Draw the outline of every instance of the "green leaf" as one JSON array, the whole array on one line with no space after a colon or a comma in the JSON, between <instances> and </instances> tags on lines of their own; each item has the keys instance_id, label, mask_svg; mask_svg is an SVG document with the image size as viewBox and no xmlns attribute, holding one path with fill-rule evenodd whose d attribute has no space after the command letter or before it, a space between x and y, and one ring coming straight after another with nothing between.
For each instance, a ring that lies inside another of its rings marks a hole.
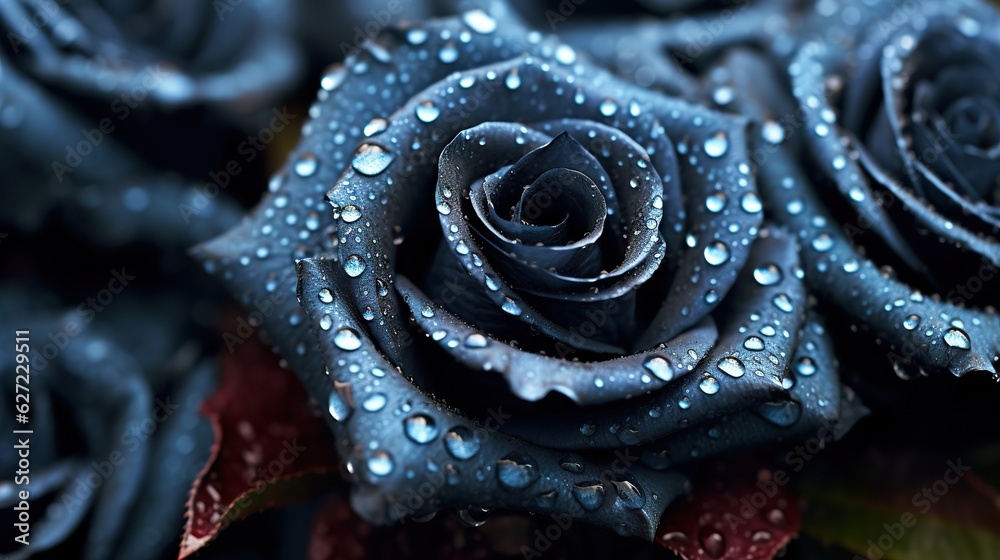
<instances>
[{"instance_id":1,"label":"green leaf","mask_svg":"<svg viewBox=\"0 0 1000 560\"><path fill-rule=\"evenodd\" d=\"M984 468L989 464L969 462L976 456L946 458L921 452L897 452L870 449L851 453L802 472L800 494L806 501L802 530L825 544L834 544L856 553L854 559L911 560L1000 559L1000 495L977 473L977 468Z\"/></svg>"}]
</instances>

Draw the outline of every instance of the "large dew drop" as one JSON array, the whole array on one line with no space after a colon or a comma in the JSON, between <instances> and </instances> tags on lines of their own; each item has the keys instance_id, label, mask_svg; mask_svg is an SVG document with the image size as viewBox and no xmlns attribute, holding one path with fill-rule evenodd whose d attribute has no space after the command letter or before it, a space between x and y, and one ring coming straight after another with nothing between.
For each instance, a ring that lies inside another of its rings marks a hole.
<instances>
[{"instance_id":1,"label":"large dew drop","mask_svg":"<svg viewBox=\"0 0 1000 560\"><path fill-rule=\"evenodd\" d=\"M745 365L737 358L732 356L728 356L721 359L717 362L717 367L722 371L728 375L735 378L742 377L745 373Z\"/></svg>"},{"instance_id":2,"label":"large dew drop","mask_svg":"<svg viewBox=\"0 0 1000 560\"><path fill-rule=\"evenodd\" d=\"M699 389L706 394L712 395L718 392L720 388L720 385L717 379L709 375L703 378L699 383Z\"/></svg>"},{"instance_id":3,"label":"large dew drop","mask_svg":"<svg viewBox=\"0 0 1000 560\"><path fill-rule=\"evenodd\" d=\"M343 265L345 273L352 278L360 276L366 268L364 260L357 254L348 256Z\"/></svg>"},{"instance_id":4,"label":"large dew drop","mask_svg":"<svg viewBox=\"0 0 1000 560\"><path fill-rule=\"evenodd\" d=\"M755 268L753 272L753 276L758 283L764 286L770 286L782 281L782 273L779 267L771 262L760 267Z\"/></svg>"},{"instance_id":5,"label":"large dew drop","mask_svg":"<svg viewBox=\"0 0 1000 560\"><path fill-rule=\"evenodd\" d=\"M429 443L435 439L439 432L435 420L430 416L423 414L416 414L409 417L404 420L404 432L409 439L419 444L425 444Z\"/></svg>"},{"instance_id":6,"label":"large dew drop","mask_svg":"<svg viewBox=\"0 0 1000 560\"><path fill-rule=\"evenodd\" d=\"M329 413L333 419L339 422L345 421L351 414L352 410L350 406L336 389L330 393L328 401L328 409Z\"/></svg>"},{"instance_id":7,"label":"large dew drop","mask_svg":"<svg viewBox=\"0 0 1000 560\"><path fill-rule=\"evenodd\" d=\"M365 411L372 412L377 412L383 409L387 403L387 398L385 394L381 393L375 393L370 396L362 403L362 407Z\"/></svg>"},{"instance_id":8,"label":"large dew drop","mask_svg":"<svg viewBox=\"0 0 1000 560\"><path fill-rule=\"evenodd\" d=\"M600 481L588 481L574 484L571 492L573 496L577 501L585 510L592 511L597 510L602 505L605 495L605 489L603 485Z\"/></svg>"},{"instance_id":9,"label":"large dew drop","mask_svg":"<svg viewBox=\"0 0 1000 560\"><path fill-rule=\"evenodd\" d=\"M971 349L971 341L968 335L960 329L952 327L946 332L943 337L946 344L950 347L965 350Z\"/></svg>"},{"instance_id":10,"label":"large dew drop","mask_svg":"<svg viewBox=\"0 0 1000 560\"><path fill-rule=\"evenodd\" d=\"M664 381L670 381L673 377L673 372L668 361L664 358L660 356L655 356L643 363L644 367L654 374L658 378Z\"/></svg>"},{"instance_id":11,"label":"large dew drop","mask_svg":"<svg viewBox=\"0 0 1000 560\"><path fill-rule=\"evenodd\" d=\"M501 485L508 488L517 489L525 488L529 486L539 479L540 475L537 467L531 458L520 454L511 454L497 461L496 466L496 474Z\"/></svg>"},{"instance_id":12,"label":"large dew drop","mask_svg":"<svg viewBox=\"0 0 1000 560\"><path fill-rule=\"evenodd\" d=\"M368 467L370 472L378 476L387 476L392 472L394 464L393 463L393 459L390 453L384 450L376 450L368 461Z\"/></svg>"},{"instance_id":13,"label":"large dew drop","mask_svg":"<svg viewBox=\"0 0 1000 560\"><path fill-rule=\"evenodd\" d=\"M619 499L626 508L631 509L640 509L645 503L645 497L642 489L637 482L624 475L612 475L609 479L615 489Z\"/></svg>"},{"instance_id":14,"label":"large dew drop","mask_svg":"<svg viewBox=\"0 0 1000 560\"><path fill-rule=\"evenodd\" d=\"M713 135L706 140L703 145L705 154L713 158L718 158L723 156L727 152L729 145L727 134L720 132Z\"/></svg>"},{"instance_id":15,"label":"large dew drop","mask_svg":"<svg viewBox=\"0 0 1000 560\"><path fill-rule=\"evenodd\" d=\"M417 105L416 112L416 116L421 122L430 123L434 121L439 117L441 112L439 108L430 101L426 101Z\"/></svg>"},{"instance_id":16,"label":"large dew drop","mask_svg":"<svg viewBox=\"0 0 1000 560\"><path fill-rule=\"evenodd\" d=\"M361 341L358 335L354 330L344 327L335 333L333 343L339 348L346 351L354 351L361 347Z\"/></svg>"},{"instance_id":17,"label":"large dew drop","mask_svg":"<svg viewBox=\"0 0 1000 560\"><path fill-rule=\"evenodd\" d=\"M495 32L498 26L497 22L481 9L476 9L465 13L462 17L465 24L475 31L482 34L489 34Z\"/></svg>"},{"instance_id":18,"label":"large dew drop","mask_svg":"<svg viewBox=\"0 0 1000 560\"><path fill-rule=\"evenodd\" d=\"M723 243L719 241L714 241L706 246L704 253L705 261L714 266L719 266L727 262L730 257L730 252L727 246Z\"/></svg>"},{"instance_id":19,"label":"large dew drop","mask_svg":"<svg viewBox=\"0 0 1000 560\"><path fill-rule=\"evenodd\" d=\"M357 172L367 176L373 176L377 175L383 171L390 165L394 158L392 154L380 146L366 143L359 147L352 161L352 166Z\"/></svg>"},{"instance_id":20,"label":"large dew drop","mask_svg":"<svg viewBox=\"0 0 1000 560\"><path fill-rule=\"evenodd\" d=\"M460 460L468 460L477 454L480 448L480 443L477 437L469 428L462 426L458 426L447 432L444 437L444 441L446 449L453 458Z\"/></svg>"},{"instance_id":21,"label":"large dew drop","mask_svg":"<svg viewBox=\"0 0 1000 560\"><path fill-rule=\"evenodd\" d=\"M318 158L311 152L304 152L295 163L293 167L296 174L301 177L308 177L314 174L318 166Z\"/></svg>"}]
</instances>

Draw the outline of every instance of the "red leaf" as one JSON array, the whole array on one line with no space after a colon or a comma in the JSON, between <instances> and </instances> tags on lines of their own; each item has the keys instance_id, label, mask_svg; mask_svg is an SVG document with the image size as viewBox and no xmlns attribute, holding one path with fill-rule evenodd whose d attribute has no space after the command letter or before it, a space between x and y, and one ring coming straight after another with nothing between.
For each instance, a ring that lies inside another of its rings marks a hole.
<instances>
[{"instance_id":1,"label":"red leaf","mask_svg":"<svg viewBox=\"0 0 1000 560\"><path fill-rule=\"evenodd\" d=\"M337 483L336 460L333 436L322 420L309 410L304 389L291 372L279 366L278 357L251 338L240 345L234 354L224 355L222 362L222 379L216 392L202 405L202 413L211 419L216 437L211 456L195 482L187 506L187 522L180 548L180 559L186 558L204 546L228 523L272 506L288 504L305 498L317 491L317 487L328 488Z\"/></svg>"},{"instance_id":2,"label":"red leaf","mask_svg":"<svg viewBox=\"0 0 1000 560\"><path fill-rule=\"evenodd\" d=\"M693 492L688 498L673 505L666 511L659 526L657 542L688 560L718 559L770 560L798 533L801 522L800 511L795 497L788 488L788 472L733 465L719 462L708 467L705 475L697 477L693 482Z\"/></svg>"},{"instance_id":3,"label":"red leaf","mask_svg":"<svg viewBox=\"0 0 1000 560\"><path fill-rule=\"evenodd\" d=\"M519 555L517 545L511 547L510 542L521 543L530 538L529 523L525 517L502 516L492 519L483 527L472 528L460 522L455 515L441 513L424 523L410 521L388 526L374 526L364 521L354 513L347 498L335 494L328 497L316 515L307 560L324 560L332 558L343 560L422 560L429 557L444 560L485 560L498 552L507 555ZM492 526L495 531L483 530Z\"/></svg>"}]
</instances>

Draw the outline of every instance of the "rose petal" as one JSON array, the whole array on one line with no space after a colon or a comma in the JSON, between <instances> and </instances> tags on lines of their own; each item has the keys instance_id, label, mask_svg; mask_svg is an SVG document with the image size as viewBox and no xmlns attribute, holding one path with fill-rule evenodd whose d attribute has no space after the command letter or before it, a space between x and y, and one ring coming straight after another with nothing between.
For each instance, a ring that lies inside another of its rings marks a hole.
<instances>
[{"instance_id":1,"label":"rose petal","mask_svg":"<svg viewBox=\"0 0 1000 560\"><path fill-rule=\"evenodd\" d=\"M423 331L428 334L453 358L467 367L481 371L496 371L505 377L512 391L524 400L539 401L551 391L558 391L580 404L588 405L629 398L661 388L674 377L687 374L715 343L717 332L710 320L682 334L665 346L603 362L579 362L518 350L469 325L443 308L435 305L403 276L397 279L397 287Z\"/></svg>"},{"instance_id":2,"label":"rose petal","mask_svg":"<svg viewBox=\"0 0 1000 560\"><path fill-rule=\"evenodd\" d=\"M580 520L616 530L621 534L651 538L664 507L684 490L684 478L675 473L655 473L639 467L611 477L626 477L638 493L619 496L611 479L606 480L611 458L589 461L573 472L560 468L562 453L528 444L499 433L487 431L424 394L381 356L354 313L343 286L351 281L334 260L305 258L296 265L301 279L298 298L310 316L331 378L338 389L330 392L330 407L338 437L338 449L347 472L353 475L352 506L365 520L380 524L449 507L473 505L547 513L575 512ZM431 496L412 504L407 497L429 483L435 490ZM364 404L375 394L381 395L376 406Z\"/></svg>"},{"instance_id":3,"label":"rose petal","mask_svg":"<svg viewBox=\"0 0 1000 560\"><path fill-rule=\"evenodd\" d=\"M559 449L609 448L647 443L670 436L689 425L697 425L716 416L774 400L785 392L782 382L794 349L805 306L804 288L796 275L797 257L793 240L786 234L775 231L754 243L747 265L729 299L731 303L722 311L719 341L693 371L649 396L612 404L587 414L583 423L579 417L545 415L529 419L514 418L504 426L504 430L532 442Z\"/></svg>"}]
</instances>

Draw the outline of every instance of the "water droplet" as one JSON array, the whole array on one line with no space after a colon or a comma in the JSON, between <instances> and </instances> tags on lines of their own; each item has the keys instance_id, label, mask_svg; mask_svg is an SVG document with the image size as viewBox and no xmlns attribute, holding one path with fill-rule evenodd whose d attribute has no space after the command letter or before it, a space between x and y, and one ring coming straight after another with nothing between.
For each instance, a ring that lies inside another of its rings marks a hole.
<instances>
[{"instance_id":1,"label":"water droplet","mask_svg":"<svg viewBox=\"0 0 1000 560\"><path fill-rule=\"evenodd\" d=\"M339 422L345 421L351 414L352 410L350 406L336 389L330 393L328 401L328 409L329 413L333 419Z\"/></svg>"},{"instance_id":2,"label":"water droplet","mask_svg":"<svg viewBox=\"0 0 1000 560\"><path fill-rule=\"evenodd\" d=\"M771 403L765 403L757 407L756 411L761 417L778 426L785 427L789 427L798 422L802 414L802 405L798 402L793 400L791 401L783 401ZM782 379L782 387L787 389L794 385L793 383L785 387L784 379ZM821 401L820 406L824 405Z\"/></svg>"},{"instance_id":3,"label":"water droplet","mask_svg":"<svg viewBox=\"0 0 1000 560\"><path fill-rule=\"evenodd\" d=\"M754 336L749 336L744 342L744 348L753 351L759 351L764 349L764 343L762 339L758 337Z\"/></svg>"},{"instance_id":4,"label":"water droplet","mask_svg":"<svg viewBox=\"0 0 1000 560\"><path fill-rule=\"evenodd\" d=\"M326 331L330 329L333 324L333 320L329 314L324 314L319 321L319 325L322 330Z\"/></svg>"},{"instance_id":5,"label":"water droplet","mask_svg":"<svg viewBox=\"0 0 1000 560\"><path fill-rule=\"evenodd\" d=\"M719 241L714 241L706 246L704 253L705 260L711 265L715 266L719 266L727 262L730 257L730 252L727 246L723 243Z\"/></svg>"},{"instance_id":6,"label":"water droplet","mask_svg":"<svg viewBox=\"0 0 1000 560\"><path fill-rule=\"evenodd\" d=\"M815 126L815 132L817 136L824 137L829 134L829 128L825 123L820 123Z\"/></svg>"},{"instance_id":7,"label":"water droplet","mask_svg":"<svg viewBox=\"0 0 1000 560\"><path fill-rule=\"evenodd\" d=\"M780 510L775 508L769 511L766 516L767 520L772 524L776 526L782 526L785 522L785 514Z\"/></svg>"},{"instance_id":8,"label":"water droplet","mask_svg":"<svg viewBox=\"0 0 1000 560\"><path fill-rule=\"evenodd\" d=\"M774 263L768 263L760 267L755 268L753 272L753 276L758 283L764 286L770 286L776 284L782 280L782 273L780 268Z\"/></svg>"},{"instance_id":9,"label":"water droplet","mask_svg":"<svg viewBox=\"0 0 1000 560\"><path fill-rule=\"evenodd\" d=\"M732 377L737 378L745 374L745 366L738 358L731 356L721 358L717 363L717 368Z\"/></svg>"},{"instance_id":10,"label":"water droplet","mask_svg":"<svg viewBox=\"0 0 1000 560\"><path fill-rule=\"evenodd\" d=\"M727 548L725 540L722 534L708 527L704 527L699 537L699 541L706 554L712 558L720 559L725 555Z\"/></svg>"},{"instance_id":11,"label":"water droplet","mask_svg":"<svg viewBox=\"0 0 1000 560\"><path fill-rule=\"evenodd\" d=\"M451 207L449 203L445 202L439 202L436 207L439 213L443 215L449 215L451 212Z\"/></svg>"},{"instance_id":12,"label":"water droplet","mask_svg":"<svg viewBox=\"0 0 1000 560\"><path fill-rule=\"evenodd\" d=\"M720 384L716 378L709 375L706 375L699 383L699 387L704 393L709 395L714 394L718 392L720 388Z\"/></svg>"},{"instance_id":13,"label":"water droplet","mask_svg":"<svg viewBox=\"0 0 1000 560\"><path fill-rule=\"evenodd\" d=\"M664 381L671 381L674 375L669 362L664 358L660 356L655 356L644 362L644 367L654 374L658 378Z\"/></svg>"},{"instance_id":14,"label":"water droplet","mask_svg":"<svg viewBox=\"0 0 1000 560\"><path fill-rule=\"evenodd\" d=\"M496 30L498 25L495 19L494 19L481 9L474 9L463 14L462 19L472 30L482 34L488 34L492 33Z\"/></svg>"},{"instance_id":15,"label":"water droplet","mask_svg":"<svg viewBox=\"0 0 1000 560\"><path fill-rule=\"evenodd\" d=\"M803 376L810 376L816 373L817 369L815 364L811 358L807 357L801 357L796 364L796 372Z\"/></svg>"},{"instance_id":16,"label":"water droplet","mask_svg":"<svg viewBox=\"0 0 1000 560\"><path fill-rule=\"evenodd\" d=\"M370 137L384 131L388 128L389 123L386 119L375 117L364 127L363 132L366 137Z\"/></svg>"},{"instance_id":17,"label":"water droplet","mask_svg":"<svg viewBox=\"0 0 1000 560\"><path fill-rule=\"evenodd\" d=\"M450 455L459 460L467 460L476 455L480 448L480 443L475 433L467 427L459 426L452 429L445 434L444 439L445 446Z\"/></svg>"},{"instance_id":18,"label":"water droplet","mask_svg":"<svg viewBox=\"0 0 1000 560\"><path fill-rule=\"evenodd\" d=\"M338 330L334 336L333 343L339 348L346 351L354 351L361 347L362 343L357 332L352 329L346 327Z\"/></svg>"},{"instance_id":19,"label":"water droplet","mask_svg":"<svg viewBox=\"0 0 1000 560\"><path fill-rule=\"evenodd\" d=\"M506 76L505 80L505 84L507 88L511 90L515 90L519 88L521 84L521 79L515 68Z\"/></svg>"},{"instance_id":20,"label":"water droplet","mask_svg":"<svg viewBox=\"0 0 1000 560\"><path fill-rule=\"evenodd\" d=\"M721 192L716 192L706 197L706 208L711 212L716 213L720 212L725 208L727 199L725 194Z\"/></svg>"},{"instance_id":21,"label":"water droplet","mask_svg":"<svg viewBox=\"0 0 1000 560\"><path fill-rule=\"evenodd\" d=\"M366 268L366 262L358 255L352 254L344 261L343 266L345 273L352 278L360 276Z\"/></svg>"},{"instance_id":22,"label":"water droplet","mask_svg":"<svg viewBox=\"0 0 1000 560\"><path fill-rule=\"evenodd\" d=\"M592 436L596 433L597 427L595 423L591 422L586 422L581 426L579 430L582 436L588 437Z\"/></svg>"},{"instance_id":23,"label":"water droplet","mask_svg":"<svg viewBox=\"0 0 1000 560\"><path fill-rule=\"evenodd\" d=\"M758 530L751 535L751 540L754 542L766 542L771 540L772 536L770 532L762 530Z\"/></svg>"},{"instance_id":24,"label":"water droplet","mask_svg":"<svg viewBox=\"0 0 1000 560\"><path fill-rule=\"evenodd\" d=\"M919 327L921 319L918 315L912 314L905 318L902 324L905 329L911 331Z\"/></svg>"},{"instance_id":25,"label":"water droplet","mask_svg":"<svg viewBox=\"0 0 1000 560\"><path fill-rule=\"evenodd\" d=\"M429 443L435 439L439 432L435 420L430 416L423 414L414 414L404 420L404 432L409 439L419 444L425 444Z\"/></svg>"},{"instance_id":26,"label":"water droplet","mask_svg":"<svg viewBox=\"0 0 1000 560\"><path fill-rule=\"evenodd\" d=\"M361 211L357 206L353 205L345 205L341 211L340 215L342 220L347 223L352 223L356 221L361 218Z\"/></svg>"},{"instance_id":27,"label":"water droplet","mask_svg":"<svg viewBox=\"0 0 1000 560\"><path fill-rule=\"evenodd\" d=\"M967 350L971 349L971 341L968 335L963 330L952 327L944 334L944 341L949 347Z\"/></svg>"},{"instance_id":28,"label":"water droplet","mask_svg":"<svg viewBox=\"0 0 1000 560\"><path fill-rule=\"evenodd\" d=\"M387 396L381 393L375 393L370 396L362 403L362 407L365 411L372 412L376 412L384 408L387 403Z\"/></svg>"},{"instance_id":29,"label":"water droplet","mask_svg":"<svg viewBox=\"0 0 1000 560\"><path fill-rule=\"evenodd\" d=\"M741 198L741 207L745 212L753 214L761 212L763 208L763 204L757 194L753 192L747 192Z\"/></svg>"},{"instance_id":30,"label":"water droplet","mask_svg":"<svg viewBox=\"0 0 1000 560\"><path fill-rule=\"evenodd\" d=\"M834 242L833 238L828 233L821 233L813 239L812 244L813 249L819 252L826 252L833 248Z\"/></svg>"},{"instance_id":31,"label":"water droplet","mask_svg":"<svg viewBox=\"0 0 1000 560\"><path fill-rule=\"evenodd\" d=\"M508 297L504 301L501 306L502 310L510 315L517 316L521 315L522 311L518 304Z\"/></svg>"},{"instance_id":32,"label":"water droplet","mask_svg":"<svg viewBox=\"0 0 1000 560\"><path fill-rule=\"evenodd\" d=\"M585 510L592 511L597 510L602 505L605 495L605 489L603 485L600 481L588 481L574 484L571 492L573 496L577 501Z\"/></svg>"},{"instance_id":33,"label":"water droplet","mask_svg":"<svg viewBox=\"0 0 1000 560\"><path fill-rule=\"evenodd\" d=\"M448 43L440 49L438 56L440 61L446 64L454 63L457 60L459 53L454 44Z\"/></svg>"},{"instance_id":34,"label":"water droplet","mask_svg":"<svg viewBox=\"0 0 1000 560\"><path fill-rule=\"evenodd\" d=\"M641 509L645 503L645 497L642 489L637 482L625 475L611 475L608 479L615 488L618 497L626 508L631 509Z\"/></svg>"},{"instance_id":35,"label":"water droplet","mask_svg":"<svg viewBox=\"0 0 1000 560\"><path fill-rule=\"evenodd\" d=\"M727 135L723 132L719 132L706 139L704 143L704 151L707 156L714 158L722 157L727 152L729 145Z\"/></svg>"},{"instance_id":36,"label":"water droplet","mask_svg":"<svg viewBox=\"0 0 1000 560\"><path fill-rule=\"evenodd\" d=\"M527 456L519 454L511 454L496 461L496 472L499 483L506 487L516 489L522 489L528 487L539 479L540 475L539 471L533 460Z\"/></svg>"},{"instance_id":37,"label":"water droplet","mask_svg":"<svg viewBox=\"0 0 1000 560\"><path fill-rule=\"evenodd\" d=\"M433 309L430 305L425 305L421 311L421 316L427 318L431 318L435 316L435 313Z\"/></svg>"},{"instance_id":38,"label":"water droplet","mask_svg":"<svg viewBox=\"0 0 1000 560\"><path fill-rule=\"evenodd\" d=\"M543 509L550 509L554 507L558 498L558 492L554 490L549 492L540 494L534 498L537 506Z\"/></svg>"},{"instance_id":39,"label":"water droplet","mask_svg":"<svg viewBox=\"0 0 1000 560\"><path fill-rule=\"evenodd\" d=\"M412 29L407 32L406 38L408 43L412 45L419 45L424 43L428 38L428 34L426 30L422 29Z\"/></svg>"},{"instance_id":40,"label":"water droplet","mask_svg":"<svg viewBox=\"0 0 1000 560\"><path fill-rule=\"evenodd\" d=\"M393 154L387 151L379 145L365 143L361 145L357 151L352 161L352 166L357 172L367 176L373 176L377 175L383 171L390 165L394 158Z\"/></svg>"},{"instance_id":41,"label":"water droplet","mask_svg":"<svg viewBox=\"0 0 1000 560\"><path fill-rule=\"evenodd\" d=\"M380 476L388 476L392 471L394 466L392 456L388 451L382 450L376 450L368 461L368 468L371 473Z\"/></svg>"},{"instance_id":42,"label":"water droplet","mask_svg":"<svg viewBox=\"0 0 1000 560\"><path fill-rule=\"evenodd\" d=\"M584 469L583 460L580 456L574 455L563 457L560 461L560 467L569 472L576 474L582 473Z\"/></svg>"},{"instance_id":43,"label":"water droplet","mask_svg":"<svg viewBox=\"0 0 1000 560\"><path fill-rule=\"evenodd\" d=\"M439 117L441 112L439 108L430 101L425 101L417 105L416 111L416 115L419 120L425 123L430 123L434 121Z\"/></svg>"},{"instance_id":44,"label":"water droplet","mask_svg":"<svg viewBox=\"0 0 1000 560\"><path fill-rule=\"evenodd\" d=\"M767 142L774 145L780 144L785 138L785 131L781 124L771 120L767 120L763 125L761 129L761 137Z\"/></svg>"},{"instance_id":45,"label":"water droplet","mask_svg":"<svg viewBox=\"0 0 1000 560\"><path fill-rule=\"evenodd\" d=\"M343 66L339 64L335 64L328 67L327 68L324 75L321 79L321 87L326 91L334 91L343 83L347 75L347 69Z\"/></svg>"},{"instance_id":46,"label":"water droplet","mask_svg":"<svg viewBox=\"0 0 1000 560\"><path fill-rule=\"evenodd\" d=\"M690 408L691 406L691 402L689 398L687 397L682 397L678 402L678 406L682 409L686 410Z\"/></svg>"},{"instance_id":47,"label":"water droplet","mask_svg":"<svg viewBox=\"0 0 1000 560\"><path fill-rule=\"evenodd\" d=\"M333 296L330 290L326 288L323 288L318 291L318 298L321 302L326 303L333 303Z\"/></svg>"},{"instance_id":48,"label":"water droplet","mask_svg":"<svg viewBox=\"0 0 1000 560\"><path fill-rule=\"evenodd\" d=\"M602 115L606 117L612 117L617 113L618 107L614 100L609 98L604 99L599 106L599 110Z\"/></svg>"},{"instance_id":49,"label":"water droplet","mask_svg":"<svg viewBox=\"0 0 1000 560\"><path fill-rule=\"evenodd\" d=\"M554 55L557 61L563 64L568 65L574 63L576 60L577 56L573 48L565 44L560 44L555 50Z\"/></svg>"},{"instance_id":50,"label":"water droplet","mask_svg":"<svg viewBox=\"0 0 1000 560\"><path fill-rule=\"evenodd\" d=\"M488 514L490 509L477 506L470 506L466 508L462 508L457 510L458 515L461 521L466 525L473 528L483 526L488 520Z\"/></svg>"},{"instance_id":51,"label":"water droplet","mask_svg":"<svg viewBox=\"0 0 1000 560\"><path fill-rule=\"evenodd\" d=\"M785 294L779 294L772 299L773 305L780 310L786 313L791 313L793 310L793 306L791 301L789 297Z\"/></svg>"},{"instance_id":52,"label":"water droplet","mask_svg":"<svg viewBox=\"0 0 1000 560\"><path fill-rule=\"evenodd\" d=\"M304 152L294 164L294 172L301 177L308 177L314 174L318 166L318 158L311 152Z\"/></svg>"},{"instance_id":53,"label":"water droplet","mask_svg":"<svg viewBox=\"0 0 1000 560\"><path fill-rule=\"evenodd\" d=\"M712 95L713 100L717 105L724 106L732 102L734 98L734 93L732 88L727 86L723 86L715 89Z\"/></svg>"}]
</instances>

